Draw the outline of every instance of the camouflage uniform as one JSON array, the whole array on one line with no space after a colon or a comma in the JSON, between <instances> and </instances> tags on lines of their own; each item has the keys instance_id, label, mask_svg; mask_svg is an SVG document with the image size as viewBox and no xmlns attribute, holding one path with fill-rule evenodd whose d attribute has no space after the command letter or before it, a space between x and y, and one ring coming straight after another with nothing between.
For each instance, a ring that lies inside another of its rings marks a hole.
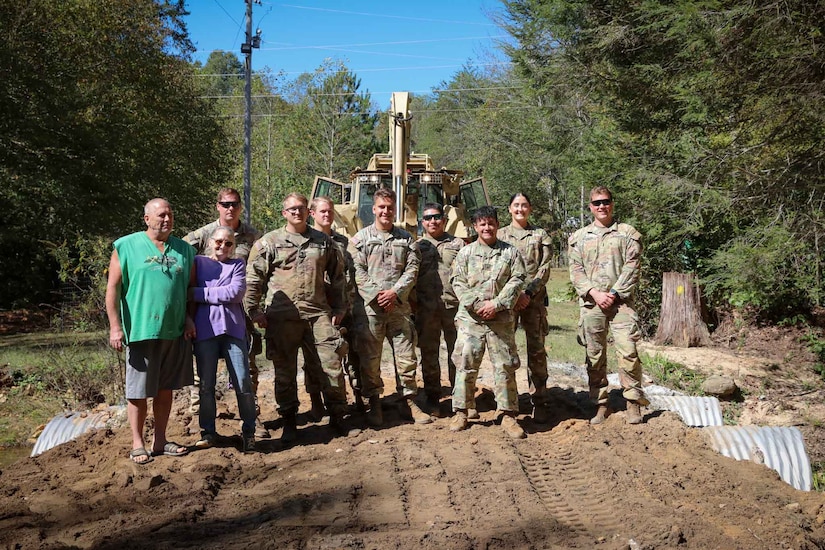
<instances>
[{"instance_id":1,"label":"camouflage uniform","mask_svg":"<svg viewBox=\"0 0 825 550\"><path fill-rule=\"evenodd\" d=\"M641 336L638 321L638 316L634 309L634 294L639 281L642 250L640 233L628 224L614 222L610 227L604 228L593 223L577 231L570 237L568 254L571 281L579 297L580 315L578 334L579 343L586 347L586 361L591 397L597 400L599 405L606 405L608 401L606 359L606 350L608 326L612 333L618 358L618 367L624 398L646 404L646 399L641 388L642 372L636 346ZM611 291L616 294L616 300L610 309L602 310L588 293L592 289L606 292Z\"/></svg>"},{"instance_id":2,"label":"camouflage uniform","mask_svg":"<svg viewBox=\"0 0 825 550\"><path fill-rule=\"evenodd\" d=\"M239 227L234 231L235 247L235 257L247 261L253 243L261 237L261 232L251 225L241 221ZM214 251L209 243L209 239L214 231L221 226L219 219L187 234L183 239L191 245L194 246L198 255L211 256ZM262 340L260 334L247 317L247 333L251 339L251 348L249 354L249 367L252 389L257 404L257 395L259 372L255 356L262 352ZM196 408L199 404L199 399L196 391L192 396L192 405ZM199 384L199 377L195 371L195 389Z\"/></svg>"},{"instance_id":3,"label":"camouflage uniform","mask_svg":"<svg viewBox=\"0 0 825 550\"><path fill-rule=\"evenodd\" d=\"M302 343L316 350L323 372L314 373L322 381L326 402L331 414L343 414L346 407L346 394L339 352L342 348L342 341L339 331L331 324L331 316L343 314L345 308L343 263L329 236L308 226L303 234L295 234L281 228L266 234L254 244L247 266L247 289L244 299L244 306L251 319L262 311L260 303L262 296L266 295L263 311L267 317L267 355L273 362L275 370L275 394L279 412L284 414L297 412L299 404L297 390L297 355Z\"/></svg>"},{"instance_id":4,"label":"camouflage uniform","mask_svg":"<svg viewBox=\"0 0 825 550\"><path fill-rule=\"evenodd\" d=\"M450 284L451 268L458 251L464 246L464 241L445 232L439 239L426 235L418 240L421 256L421 263L415 290L417 308L415 318L424 388L428 397L441 397L441 374L439 362L439 347L442 331L447 349L449 381L454 385L455 369L452 356L457 336L455 323L458 301Z\"/></svg>"},{"instance_id":5,"label":"camouflage uniform","mask_svg":"<svg viewBox=\"0 0 825 550\"><path fill-rule=\"evenodd\" d=\"M499 239L492 247L478 240L460 250L453 264L451 283L460 303L456 317L458 336L453 358L457 367L455 384L453 390L453 410L475 408L475 384L485 347L489 346L489 356L493 365L495 382L495 394L498 410L507 411L518 411L518 403L515 373L520 364L515 341L513 309L522 289L526 276L524 261L515 247ZM475 313L475 306L490 299L497 307L497 316L491 320L484 320Z\"/></svg>"},{"instance_id":6,"label":"camouflage uniform","mask_svg":"<svg viewBox=\"0 0 825 550\"><path fill-rule=\"evenodd\" d=\"M350 240L349 247L354 263L356 284L360 300L356 300L353 307L357 346L361 361L362 395L367 398L381 396L383 389L380 368L383 343L385 338L389 339L393 349L400 392L406 397L417 395L416 371L417 359L415 350L416 334L411 318L411 311L408 299L417 277L420 261L419 249L413 237L406 231L396 227L386 232L380 230L373 224L361 230ZM377 296L380 291L393 289L398 296L396 306L390 313L386 313L377 303Z\"/></svg>"},{"instance_id":7,"label":"camouflage uniform","mask_svg":"<svg viewBox=\"0 0 825 550\"><path fill-rule=\"evenodd\" d=\"M347 237L332 230L331 238L335 247L341 255L344 265L344 273L346 281L345 302L346 312L340 326L346 330L343 336L347 343L348 351L344 359L344 365L353 389L360 389L358 382L358 373L360 369L360 364L355 347L355 330L353 320L353 304L356 298L355 273L353 259L347 248L349 241ZM309 368L305 367L305 388L308 394L322 391L322 383L312 374L320 371L320 366L316 367L310 366ZM314 361L317 356L310 354L308 349L303 348L305 361Z\"/></svg>"},{"instance_id":8,"label":"camouflage uniform","mask_svg":"<svg viewBox=\"0 0 825 550\"><path fill-rule=\"evenodd\" d=\"M546 285L550 274L552 255L552 243L546 230L530 225L523 229L513 223L498 232L498 238L515 246L519 251L524 261L527 275L524 291L532 299L525 309L515 312L515 323L520 323L525 333L527 348L527 363L531 384L535 389L532 399L535 406L546 405L548 398L546 383L548 378L545 339L549 331L545 302L546 296Z\"/></svg>"},{"instance_id":9,"label":"camouflage uniform","mask_svg":"<svg viewBox=\"0 0 825 550\"><path fill-rule=\"evenodd\" d=\"M253 243L261 237L261 232L252 226L242 221L234 234L235 242L235 257L242 259L246 262L250 253ZM184 240L195 247L198 255L205 255L209 256L213 253L213 249L209 244L209 238L212 234L220 225L220 221L217 220L185 235Z\"/></svg>"}]
</instances>

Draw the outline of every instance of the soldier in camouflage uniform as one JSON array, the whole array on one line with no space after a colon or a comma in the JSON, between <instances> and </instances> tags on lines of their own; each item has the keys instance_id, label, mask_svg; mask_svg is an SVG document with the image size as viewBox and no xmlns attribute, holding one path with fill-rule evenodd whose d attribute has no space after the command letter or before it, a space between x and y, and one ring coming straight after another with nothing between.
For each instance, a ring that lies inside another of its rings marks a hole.
<instances>
[{"instance_id":1,"label":"soldier in camouflage uniform","mask_svg":"<svg viewBox=\"0 0 825 550\"><path fill-rule=\"evenodd\" d=\"M299 404L297 388L297 355L303 341L315 347L323 373L315 373L323 381L325 398L330 414L330 426L343 436L350 432L345 422L346 394L339 352L342 348L342 339L337 327L345 312L343 260L328 235L307 226L307 198L298 193L292 193L284 200L282 213L288 225L266 234L254 244L247 266L247 287L243 306L256 325L266 329L267 353L275 368L275 394L279 412L285 420L281 441L289 444L297 438L296 416ZM261 299L265 294L265 303L262 308Z\"/></svg>"},{"instance_id":2,"label":"soldier in camouflage uniform","mask_svg":"<svg viewBox=\"0 0 825 550\"><path fill-rule=\"evenodd\" d=\"M240 194L235 188L226 187L219 190L217 197L216 208L219 214L219 219L185 235L184 240L195 247L198 255L212 256L213 251L210 242L210 237L217 227L230 227L233 231L236 245L234 257L242 259L246 262L253 244L261 235L260 231L240 218L243 210ZM251 335L252 343L249 355L249 368L256 405L256 414L261 414L257 399L257 395L259 371L256 360L256 355L262 352L262 340L259 333L247 318L247 333ZM199 382L196 372L194 390L190 394L190 408L193 412L197 412L199 406L197 386ZM260 422L256 419L256 438L269 438L270 434Z\"/></svg>"},{"instance_id":3,"label":"soldier in camouflage uniform","mask_svg":"<svg viewBox=\"0 0 825 550\"><path fill-rule=\"evenodd\" d=\"M453 264L451 283L460 303L456 317L458 336L453 358L457 367L455 384L453 388L453 406L455 414L450 424L450 431L461 431L468 427L467 410L475 407L476 380L485 349L489 346L489 355L494 371L497 408L504 413L501 424L508 436L516 439L527 437L517 422L518 400L515 373L520 364L514 336L514 308L525 282L526 274L523 258L515 247L496 238L499 224L495 208L485 205L477 209L471 218L479 240L460 250Z\"/></svg>"},{"instance_id":4,"label":"soldier in camouflage uniform","mask_svg":"<svg viewBox=\"0 0 825 550\"><path fill-rule=\"evenodd\" d=\"M579 297L580 308L579 341L586 349L586 360L591 398L597 401L598 410L591 424L602 424L608 413L608 385L606 367L606 350L608 327L612 333L618 358L618 369L624 397L628 401L626 421L631 424L642 423L641 406L649 404L642 389L642 371L636 345L641 336L638 321L638 316L634 309L634 294L639 281L642 250L640 233L631 226L614 220L612 194L606 187L600 186L591 190L589 207L594 216L594 222L576 232L570 237L568 254L571 281Z\"/></svg>"},{"instance_id":5,"label":"soldier in camouflage uniform","mask_svg":"<svg viewBox=\"0 0 825 550\"><path fill-rule=\"evenodd\" d=\"M363 302L363 311L355 304L354 308L358 348L361 359L363 397L369 398L368 424L377 427L383 424L380 396L383 390L380 366L384 338L389 339L393 349L399 390L404 399L401 405L403 415L419 423L432 423L432 418L421 410L413 400L418 390L416 379L417 359L415 349L416 336L408 299L417 277L420 261L418 246L410 233L394 226L396 199L395 191L381 187L375 192L372 210L375 216L375 223L361 230L350 240L349 249L354 261L357 290Z\"/></svg>"},{"instance_id":6,"label":"soldier in camouflage uniform","mask_svg":"<svg viewBox=\"0 0 825 550\"><path fill-rule=\"evenodd\" d=\"M443 334L447 350L449 380L452 386L455 381L455 365L452 359L457 334L455 326L455 318L458 302L449 280L453 261L464 244L463 240L455 237L445 231L446 222L442 205L434 203L426 203L423 208L422 223L425 233L418 241L421 257L421 263L415 289L416 311L415 318L420 354L420 360L425 393L433 413L437 413L441 395L441 374L439 360L440 339Z\"/></svg>"},{"instance_id":7,"label":"soldier in camouflage uniform","mask_svg":"<svg viewBox=\"0 0 825 550\"><path fill-rule=\"evenodd\" d=\"M343 257L345 267L344 271L346 280L346 312L341 323L342 333L348 345L348 350L344 360L345 373L349 379L355 398L357 408L363 412L364 406L360 391L360 361L355 348L355 330L353 320L353 305L356 299L360 300L355 285L355 270L352 256L348 250L349 238L331 229L334 221L334 203L330 197L320 196L313 199L310 204L310 214L313 219L313 227L331 237L334 244ZM320 381L313 380L311 373L319 369L305 369L306 388L311 397L315 416L319 414L323 415L323 404L321 400L321 388ZM311 360L313 356L304 352L305 360ZM360 309L363 310L363 302Z\"/></svg>"},{"instance_id":8,"label":"soldier in camouflage uniform","mask_svg":"<svg viewBox=\"0 0 825 550\"><path fill-rule=\"evenodd\" d=\"M512 223L498 232L498 238L515 246L521 254L524 261L527 274L526 285L520 295L515 307L516 324L520 323L525 333L527 348L527 365L530 377L530 385L534 388L532 399L534 407L533 420L538 423L546 423L548 419L548 393L546 385L548 377L545 339L549 331L545 301L547 296L546 285L550 274L552 255L552 243L546 231L529 223L529 216L532 210L529 198L523 192L511 195L509 207Z\"/></svg>"}]
</instances>

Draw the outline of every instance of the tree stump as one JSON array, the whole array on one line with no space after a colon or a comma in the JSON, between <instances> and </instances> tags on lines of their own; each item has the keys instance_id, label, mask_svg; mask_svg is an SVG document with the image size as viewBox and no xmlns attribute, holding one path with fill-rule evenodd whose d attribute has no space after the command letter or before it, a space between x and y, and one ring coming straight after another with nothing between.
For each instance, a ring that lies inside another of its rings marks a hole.
<instances>
[{"instance_id":1,"label":"tree stump","mask_svg":"<svg viewBox=\"0 0 825 550\"><path fill-rule=\"evenodd\" d=\"M657 345L670 344L679 347L697 347L709 344L710 337L708 328L702 317L702 302L700 288L695 273L685 273L668 272L663 274L662 301L658 328L654 340Z\"/></svg>"}]
</instances>

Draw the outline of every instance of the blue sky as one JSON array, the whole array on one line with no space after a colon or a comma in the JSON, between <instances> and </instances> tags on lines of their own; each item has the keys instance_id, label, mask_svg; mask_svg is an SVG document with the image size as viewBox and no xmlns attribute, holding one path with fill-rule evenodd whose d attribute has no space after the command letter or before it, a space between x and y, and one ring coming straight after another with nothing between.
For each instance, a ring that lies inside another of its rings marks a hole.
<instances>
[{"instance_id":1,"label":"blue sky","mask_svg":"<svg viewBox=\"0 0 825 550\"><path fill-rule=\"evenodd\" d=\"M253 6L253 32L260 27L262 41L260 49L253 50L253 71L268 68L290 80L305 72L312 72L328 58L341 60L361 78L361 90L370 92L377 107L388 108L391 91L403 91L424 94L450 78L469 62L476 65L503 61L503 56L495 49L495 41L505 39L503 31L494 24L490 15L502 9L498 0L421 0L395 3L375 0L336 1L332 0L292 0L286 3L264 1ZM190 36L197 50L193 59L205 62L211 52L216 49L235 52L241 60L240 47L245 38L245 0L189 0L186 7L192 14L186 18Z\"/></svg>"}]
</instances>

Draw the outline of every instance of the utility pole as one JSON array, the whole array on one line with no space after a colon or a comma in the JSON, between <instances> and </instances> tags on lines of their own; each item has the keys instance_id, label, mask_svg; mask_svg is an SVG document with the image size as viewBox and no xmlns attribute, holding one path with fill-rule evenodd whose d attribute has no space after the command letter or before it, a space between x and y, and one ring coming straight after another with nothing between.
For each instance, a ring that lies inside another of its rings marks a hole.
<instances>
[{"instance_id":1,"label":"utility pole","mask_svg":"<svg viewBox=\"0 0 825 550\"><path fill-rule=\"evenodd\" d=\"M245 109L244 132L244 219L248 225L251 221L251 139L252 119L251 115L252 107L251 97L252 55L252 49L260 47L260 38L261 32L259 28L253 38L252 33L252 3L262 4L260 0L246 0L246 41L241 46L241 53L245 55Z\"/></svg>"}]
</instances>

